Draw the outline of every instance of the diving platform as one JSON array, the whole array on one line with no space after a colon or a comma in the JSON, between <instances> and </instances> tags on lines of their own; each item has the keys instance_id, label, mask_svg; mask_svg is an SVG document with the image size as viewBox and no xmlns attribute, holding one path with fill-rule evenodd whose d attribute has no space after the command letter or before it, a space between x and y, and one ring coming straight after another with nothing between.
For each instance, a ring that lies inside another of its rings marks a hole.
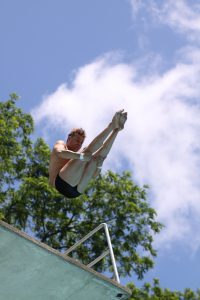
<instances>
[{"instance_id":1,"label":"diving platform","mask_svg":"<svg viewBox=\"0 0 200 300\"><path fill-rule=\"evenodd\" d=\"M128 300L132 294L129 289L120 285L117 281L109 278L95 271L90 267L84 265L80 262L44 244L12 226L0 220L0 300L118 300Z\"/></svg>"}]
</instances>

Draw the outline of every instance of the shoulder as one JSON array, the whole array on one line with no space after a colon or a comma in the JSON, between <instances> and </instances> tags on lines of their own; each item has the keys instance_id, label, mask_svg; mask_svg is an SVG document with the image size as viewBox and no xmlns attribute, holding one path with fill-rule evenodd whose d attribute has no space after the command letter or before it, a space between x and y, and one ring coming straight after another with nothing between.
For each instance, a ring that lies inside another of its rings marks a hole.
<instances>
[{"instance_id":1,"label":"shoulder","mask_svg":"<svg viewBox=\"0 0 200 300\"><path fill-rule=\"evenodd\" d=\"M65 145L65 142L62 140L58 140L57 142L56 140L55 146L57 144L61 144Z\"/></svg>"},{"instance_id":2,"label":"shoulder","mask_svg":"<svg viewBox=\"0 0 200 300\"><path fill-rule=\"evenodd\" d=\"M56 141L56 143L54 145L53 149L58 151L61 150L65 149L65 142L61 140L60 140Z\"/></svg>"}]
</instances>

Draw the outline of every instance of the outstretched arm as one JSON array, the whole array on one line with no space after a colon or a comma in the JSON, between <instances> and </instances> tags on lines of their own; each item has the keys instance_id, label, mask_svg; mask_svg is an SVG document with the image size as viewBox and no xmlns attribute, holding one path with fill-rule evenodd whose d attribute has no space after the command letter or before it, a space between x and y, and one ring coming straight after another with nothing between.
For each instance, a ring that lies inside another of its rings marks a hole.
<instances>
[{"instance_id":1,"label":"outstretched arm","mask_svg":"<svg viewBox=\"0 0 200 300\"><path fill-rule=\"evenodd\" d=\"M65 144L63 141L57 141L55 145L54 146L53 150L59 158L66 159L79 159L83 161L90 161L91 157L91 155L87 153L82 153L76 152L66 149Z\"/></svg>"}]
</instances>

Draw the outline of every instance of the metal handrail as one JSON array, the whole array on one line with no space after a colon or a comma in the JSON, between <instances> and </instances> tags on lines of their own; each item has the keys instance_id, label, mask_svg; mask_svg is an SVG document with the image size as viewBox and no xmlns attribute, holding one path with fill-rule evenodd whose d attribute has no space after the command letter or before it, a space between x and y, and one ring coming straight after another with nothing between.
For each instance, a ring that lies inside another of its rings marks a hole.
<instances>
[{"instance_id":1,"label":"metal handrail","mask_svg":"<svg viewBox=\"0 0 200 300\"><path fill-rule=\"evenodd\" d=\"M103 254L98 257L93 261L86 266L90 267L93 266L99 261L104 258L104 257L110 253L111 260L114 272L115 279L119 284L120 282L118 273L115 259L110 237L108 227L106 223L103 223L101 224L93 230L80 240L74 244L74 245L64 252L64 255L67 255L74 250L81 244L88 239L95 233L104 227L104 228L109 249L104 252Z\"/></svg>"},{"instance_id":2,"label":"metal handrail","mask_svg":"<svg viewBox=\"0 0 200 300\"><path fill-rule=\"evenodd\" d=\"M105 252L104 252L98 257L87 265L88 267L92 267L93 266L102 259L110 253L108 248Z\"/></svg>"}]
</instances>

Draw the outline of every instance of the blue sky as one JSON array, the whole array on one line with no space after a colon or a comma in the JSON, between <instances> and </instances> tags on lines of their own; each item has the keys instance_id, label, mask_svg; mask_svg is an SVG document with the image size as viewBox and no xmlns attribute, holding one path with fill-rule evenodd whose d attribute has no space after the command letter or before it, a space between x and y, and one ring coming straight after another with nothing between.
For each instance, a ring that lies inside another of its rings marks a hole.
<instances>
[{"instance_id":1,"label":"blue sky","mask_svg":"<svg viewBox=\"0 0 200 300\"><path fill-rule=\"evenodd\" d=\"M157 210L159 220L165 224L165 229L155 239L155 246L158 250L158 256L155 262L155 268L146 275L143 282L138 282L135 277L123 279L122 284L132 280L139 285L155 277L160 278L161 286L166 288L182 290L187 287L194 289L200 288L199 270L200 266L200 167L199 141L200 123L200 83L200 2L187 0L168 1L140 0L86 0L82 1L72 0L15 1L7 0L0 0L0 36L1 40L0 55L0 92L1 100L6 100L11 92L15 92L22 97L18 104L26 111L33 115L36 127L35 137L42 136L51 147L56 139L65 139L68 130L75 126L83 126L88 134L88 141L107 125L116 109L123 108L128 111L128 120L125 128L117 140L102 170L111 169L118 172L129 169L133 174L133 179L140 185L147 183L152 187L149 198L153 207Z\"/></svg>"}]
</instances>

